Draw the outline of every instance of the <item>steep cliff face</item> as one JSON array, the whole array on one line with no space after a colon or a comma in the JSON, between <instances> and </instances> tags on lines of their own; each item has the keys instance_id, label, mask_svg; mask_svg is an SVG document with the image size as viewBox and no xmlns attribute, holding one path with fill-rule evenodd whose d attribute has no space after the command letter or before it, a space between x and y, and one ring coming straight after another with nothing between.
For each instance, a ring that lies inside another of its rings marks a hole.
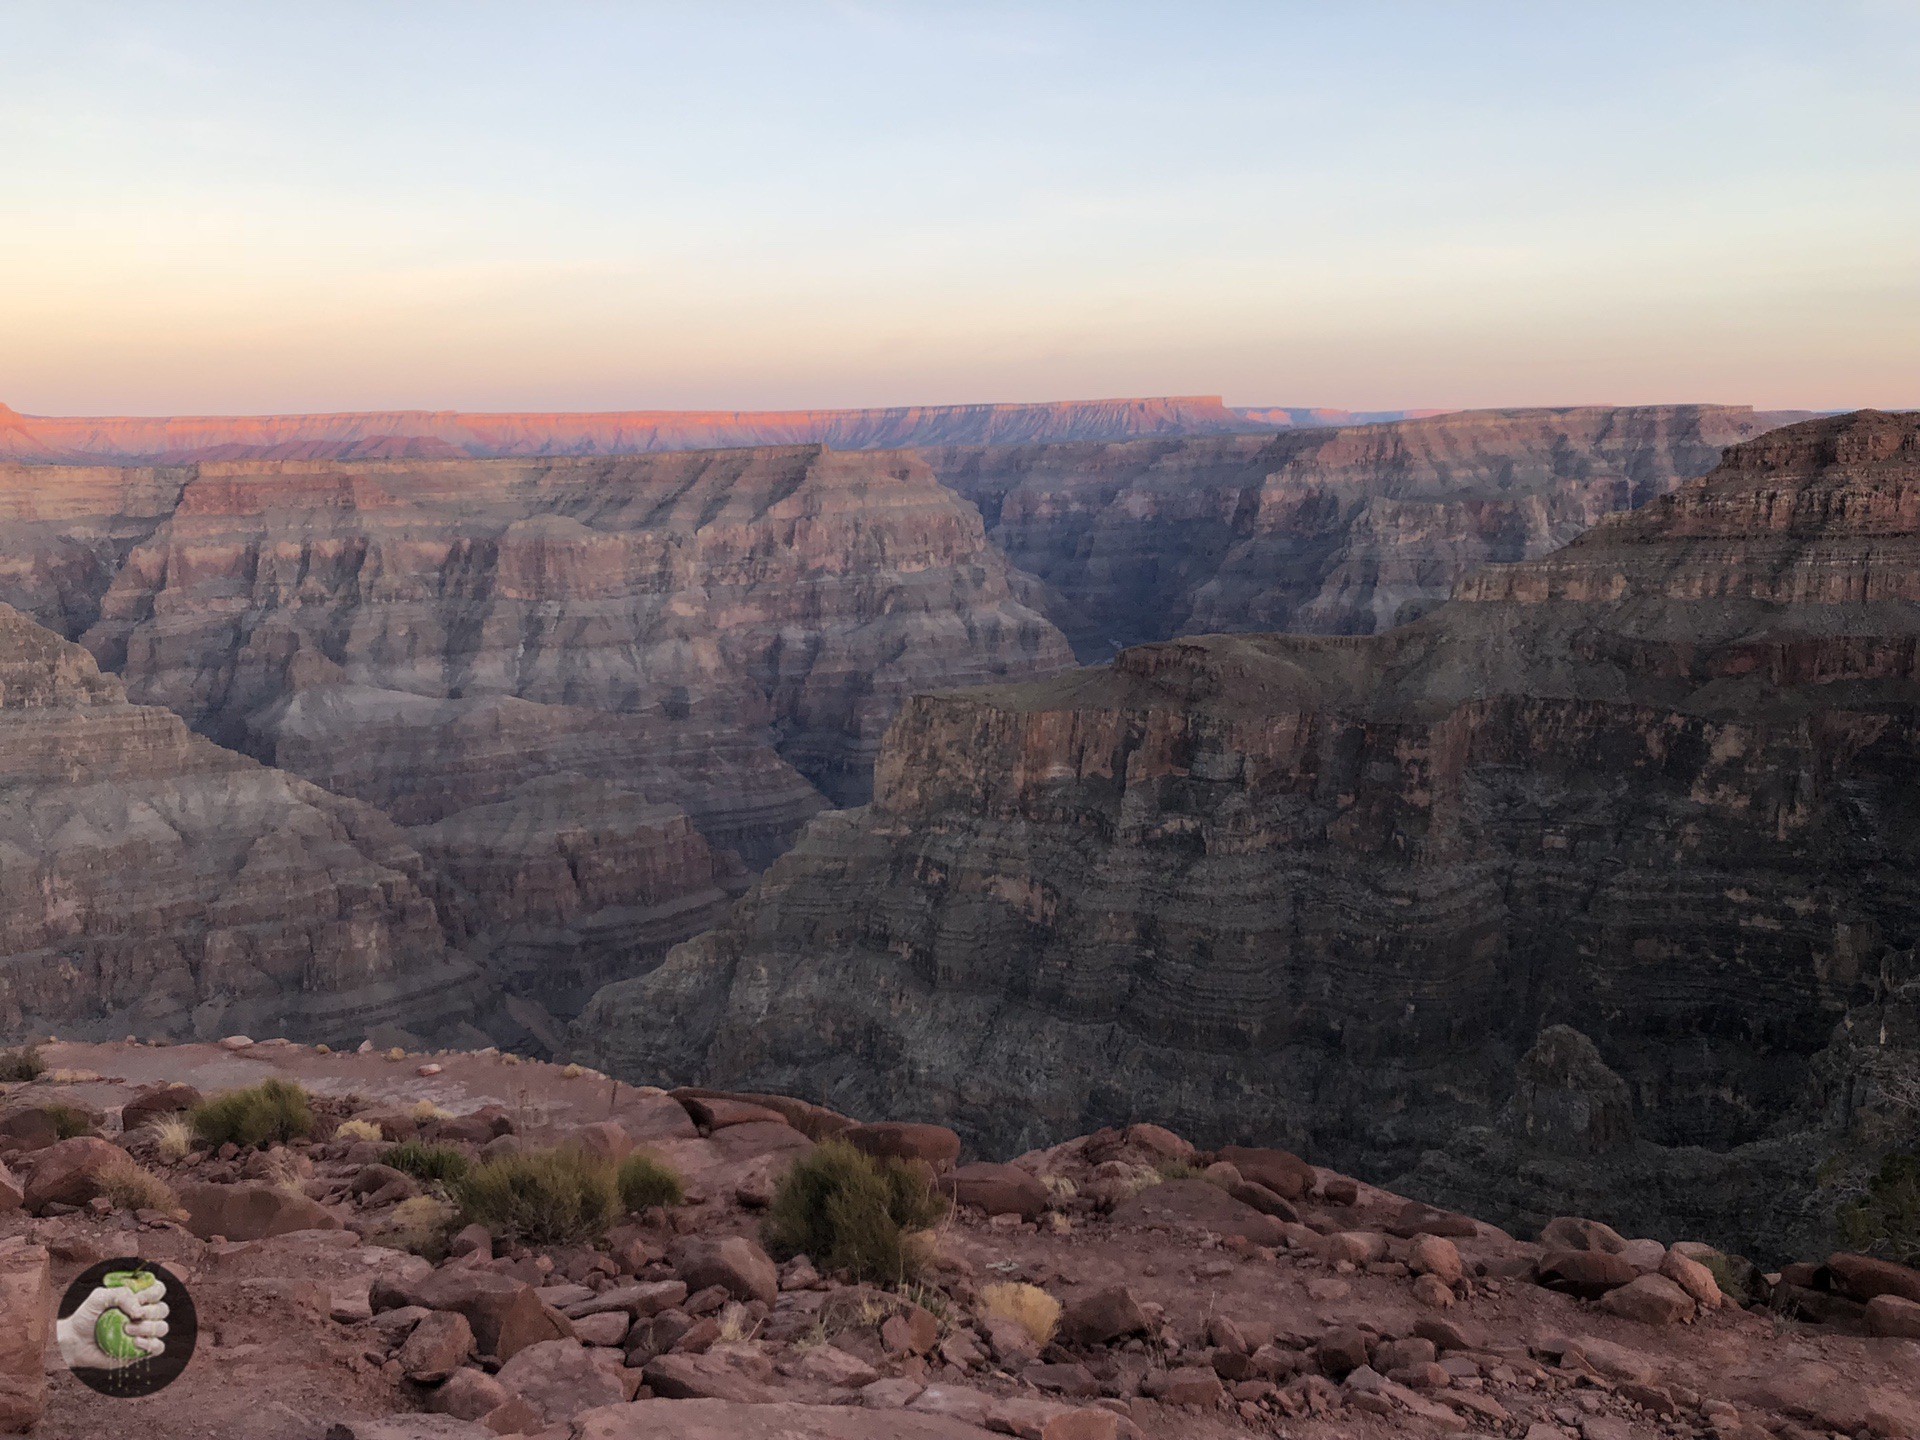
<instances>
[{"instance_id":1,"label":"steep cliff face","mask_svg":"<svg viewBox=\"0 0 1920 1440\"><path fill-rule=\"evenodd\" d=\"M1163 1119L1207 1138L1294 1142L1381 1176L1405 1172L1442 1199L1479 1187L1507 1212L1581 1199L1655 1232L1684 1225L1763 1246L1819 1222L1811 1172L1847 1125L1848 1079L1835 1076L1836 1023L1872 1013L1912 965L1920 896L1920 418L1867 414L1794 426L1737 449L1711 477L1606 523L1544 560L1486 569L1422 621L1374 637L1206 637L1126 651L1114 665L1033 684L915 698L891 731L869 809L821 817L719 929L680 948L655 975L602 992L575 1031L585 1052L618 1068L810 1094L850 1106L890 1095L1002 1148L1130 1117ZM1561 1062L1565 1044L1535 1042L1561 1024L1592 1040L1607 1078ZM1631 1133L1568 1126L1631 1096Z\"/></svg>"},{"instance_id":2,"label":"steep cliff face","mask_svg":"<svg viewBox=\"0 0 1920 1440\"><path fill-rule=\"evenodd\" d=\"M0 459L72 462L90 460L369 459L631 454L655 451L819 443L843 450L958 444L1001 444L1271 430L1272 424L1229 409L1215 396L797 411L644 411L588 413L493 413L404 411L237 417L26 417L0 405Z\"/></svg>"},{"instance_id":3,"label":"steep cliff face","mask_svg":"<svg viewBox=\"0 0 1920 1440\"><path fill-rule=\"evenodd\" d=\"M345 1039L387 1019L430 1032L466 1017L488 990L472 961L448 946L427 866L396 826L370 808L221 749L164 710L127 703L118 680L101 675L86 652L0 604L0 1035L32 1031L115 1037L128 1032L208 1037L250 1028L320 1039Z\"/></svg>"},{"instance_id":4,"label":"steep cliff face","mask_svg":"<svg viewBox=\"0 0 1920 1440\"><path fill-rule=\"evenodd\" d=\"M1031 596L1068 635L1082 660L1105 660L1121 646L1183 634L1277 629L1328 634L1371 634L1444 601L1454 581L1484 564L1532 558L1565 543L1604 515L1636 506L1713 467L1725 447L1800 417L1695 405L1461 412L1399 423L1310 430L1271 437L1209 436L1100 445L950 449L928 452L942 479L981 508L991 535L1013 564L1040 581Z\"/></svg>"},{"instance_id":5,"label":"steep cliff face","mask_svg":"<svg viewBox=\"0 0 1920 1440\"><path fill-rule=\"evenodd\" d=\"M1011 598L1004 563L987 547L978 517L907 455L841 455L812 446L597 460L236 462L195 467L166 519L128 550L83 641L141 704L166 706L217 741L384 810L470 895L497 962L532 982L548 956L542 1002L563 1011L710 922L751 863L765 863L826 800L865 799L876 747L903 694L917 687L1048 674L1071 662L1059 632Z\"/></svg>"}]
</instances>

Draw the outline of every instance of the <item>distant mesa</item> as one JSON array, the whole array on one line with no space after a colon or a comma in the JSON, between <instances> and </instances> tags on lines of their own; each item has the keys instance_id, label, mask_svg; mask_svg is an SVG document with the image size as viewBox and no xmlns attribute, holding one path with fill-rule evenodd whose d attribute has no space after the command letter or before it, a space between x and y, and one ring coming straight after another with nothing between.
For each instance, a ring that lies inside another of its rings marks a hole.
<instances>
[{"instance_id":1,"label":"distant mesa","mask_svg":"<svg viewBox=\"0 0 1920 1440\"><path fill-rule=\"evenodd\" d=\"M1175 435L1265 433L1275 425L1226 407L1219 396L793 411L639 411L560 413L490 413L443 411L386 411L304 415L140 417L25 417L0 405L0 458L50 463L100 461L167 463L244 459L489 458L543 455L591 455L821 443L842 451L941 445L1118 440Z\"/></svg>"}]
</instances>

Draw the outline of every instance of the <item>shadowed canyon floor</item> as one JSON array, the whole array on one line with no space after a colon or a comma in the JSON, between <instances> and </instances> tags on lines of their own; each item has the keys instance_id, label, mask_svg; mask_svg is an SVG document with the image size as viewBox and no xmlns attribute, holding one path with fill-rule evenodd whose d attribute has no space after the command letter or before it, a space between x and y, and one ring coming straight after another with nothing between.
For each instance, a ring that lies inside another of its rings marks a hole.
<instances>
[{"instance_id":1,"label":"shadowed canyon floor","mask_svg":"<svg viewBox=\"0 0 1920 1440\"><path fill-rule=\"evenodd\" d=\"M1713 475L1602 524L1548 558L1478 571L1439 612L1365 638L1207 637L1126 651L1114 665L1025 685L915 698L890 733L869 808L821 817L716 930L679 948L658 972L602 991L574 1032L587 1057L615 1072L787 1091L855 1110L886 1108L945 1123L1003 1152L1137 1117L1164 1119L1203 1142L1276 1141L1516 1224L1579 1208L1670 1239L1690 1234L1773 1255L1829 1235L1843 1176L1914 1127L1898 1102L1920 1070L1920 812L1920 588L1920 418L1867 413L1795 425L1735 448Z\"/></svg>"},{"instance_id":2,"label":"shadowed canyon floor","mask_svg":"<svg viewBox=\"0 0 1920 1440\"><path fill-rule=\"evenodd\" d=\"M46 1044L43 1075L0 1092L0 1431L63 1440L134 1431L155 1440L888 1440L1206 1440L1463 1435L1532 1440L1795 1440L1920 1436L1920 1272L1850 1254L1821 1255L1769 1275L1706 1246L1630 1239L1590 1220L1557 1216L1537 1240L1413 1202L1279 1150L1203 1152L1154 1124L1097 1132L996 1165L969 1161L951 1131L857 1120L777 1096L663 1091L496 1053L338 1053L235 1036L219 1045ZM928 1267L913 1286L885 1286L761 1249L763 1220L792 1166L824 1155L828 1140L894 1158L955 1203L917 1243ZM683 1177L684 1196L632 1211L603 1235L527 1245L451 1215L401 1139L474 1163L562 1143L608 1158L642 1151ZM111 1400L77 1383L51 1340L54 1299L90 1263L131 1253L169 1268L199 1310L199 1343L181 1379L153 1397ZM296 1082L311 1096L312 1138L218 1147L166 1129L201 1100L265 1080ZM137 1164L150 1184L130 1200L125 1173Z\"/></svg>"}]
</instances>

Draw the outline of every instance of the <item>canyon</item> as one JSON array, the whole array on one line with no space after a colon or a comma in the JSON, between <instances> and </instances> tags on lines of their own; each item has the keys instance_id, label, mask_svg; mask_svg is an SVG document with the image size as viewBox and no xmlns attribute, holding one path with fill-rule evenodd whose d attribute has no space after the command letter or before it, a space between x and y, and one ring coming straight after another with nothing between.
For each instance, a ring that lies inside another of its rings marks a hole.
<instances>
[{"instance_id":1,"label":"canyon","mask_svg":"<svg viewBox=\"0 0 1920 1440\"><path fill-rule=\"evenodd\" d=\"M435 1029L479 1010L488 985L475 964L448 943L430 866L381 812L215 746L163 708L130 704L118 679L101 674L88 653L0 604L0 953L0 1031L103 1034L214 1031L246 1025L317 1037L356 1034L393 1020Z\"/></svg>"},{"instance_id":2,"label":"canyon","mask_svg":"<svg viewBox=\"0 0 1920 1440\"><path fill-rule=\"evenodd\" d=\"M434 458L628 454L655 451L821 443L837 450L888 449L939 444L1002 444L1272 430L1279 422L1228 409L1216 396L795 411L642 411L587 413L397 411L251 416L147 417L56 417L24 415L0 404L0 458L45 462L127 461L181 463L204 460Z\"/></svg>"},{"instance_id":3,"label":"canyon","mask_svg":"<svg viewBox=\"0 0 1920 1440\"><path fill-rule=\"evenodd\" d=\"M1289 1143L1427 1198L1524 1224L1578 1209L1655 1234L1689 1233L1772 1254L1830 1228L1836 1177L1912 1127L1901 1107L1920 1073L1920 811L1920 417L1865 413L1799 423L1733 447L1712 474L1600 523L1548 556L1473 570L1444 606L1382 634L1203 636L1127 649L1112 664L1026 683L914 696L886 738L869 807L819 816L716 929L677 948L659 970L602 991L573 1032L584 1055L610 1070L792 1093L853 1109L885 1102L1005 1152L1135 1118L1167 1122L1205 1142Z\"/></svg>"},{"instance_id":4,"label":"canyon","mask_svg":"<svg viewBox=\"0 0 1920 1440\"><path fill-rule=\"evenodd\" d=\"M1171 400L785 416L836 442L682 450L678 445L763 431L602 417L368 415L162 422L70 421L59 435L8 411L0 430L48 442L39 460L0 462L0 600L91 654L137 706L171 712L225 752L377 810L404 846L439 933L420 965L463 964L485 977L441 1014L348 1010L361 1025L552 1051L600 985L646 972L677 943L706 930L820 811L867 802L881 737L910 694L1047 677L1128 639L1264 627L1366 632L1428 606L1479 563L1535 556L1606 513L1646 502L1784 417L1729 406L1465 413L1377 425L1247 434L1218 402ZM192 1007L156 1013L154 1033L208 1035L224 992L212 982ZM503 448L647 447L645 454L504 455ZM88 1034L120 1022L105 1002L88 1012ZM914 438L938 442L904 450L837 447ZM317 1040L355 1038L344 1025L297 1030Z\"/></svg>"}]
</instances>

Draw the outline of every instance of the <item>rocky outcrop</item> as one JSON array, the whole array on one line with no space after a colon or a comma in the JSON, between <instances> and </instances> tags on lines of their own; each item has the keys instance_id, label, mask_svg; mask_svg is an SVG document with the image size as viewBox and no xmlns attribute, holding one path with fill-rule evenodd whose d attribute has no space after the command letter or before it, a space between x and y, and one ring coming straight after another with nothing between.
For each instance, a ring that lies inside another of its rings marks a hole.
<instances>
[{"instance_id":1,"label":"rocky outcrop","mask_svg":"<svg viewBox=\"0 0 1920 1440\"><path fill-rule=\"evenodd\" d=\"M1371 634L1441 603L1456 580L1487 563L1530 559L1565 543L1605 515L1638 506L1713 467L1725 447L1798 417L1733 407L1684 405L1458 412L1399 423L1312 429L1275 436L1203 436L1127 443L948 449L928 452L940 478L980 507L991 536L1017 568L1038 580L1031 599L1068 634L1082 660L1104 660L1125 645L1193 633L1274 630L1334 634Z\"/></svg>"},{"instance_id":2,"label":"rocky outcrop","mask_svg":"<svg viewBox=\"0 0 1920 1440\"><path fill-rule=\"evenodd\" d=\"M653 976L603 991L575 1031L584 1051L620 1071L805 1094L847 1109L910 1107L1000 1150L1132 1118L1166 1120L1200 1139L1277 1142L1525 1219L1573 1188L1648 1234L1683 1228L1769 1250L1821 1223L1812 1172L1851 1124L1874 1035L1862 1026L1908 978L1920 919L1920 816L1914 812L1920 670L1920 419L1870 413L1800 424L1740 447L1708 478L1605 523L1546 559L1482 570L1441 610L1377 637L1207 637L1129 650L1114 665L1024 686L916 697L890 732L869 809L821 817L719 929L682 947Z\"/></svg>"},{"instance_id":3,"label":"rocky outcrop","mask_svg":"<svg viewBox=\"0 0 1920 1440\"><path fill-rule=\"evenodd\" d=\"M1218 396L804 411L647 411L584 413L480 413L408 411L238 417L27 417L0 405L0 458L45 462L104 460L373 459L632 454L656 451L818 443L844 450L959 444L1001 444L1271 430L1273 423L1224 406Z\"/></svg>"},{"instance_id":4,"label":"rocky outcrop","mask_svg":"<svg viewBox=\"0 0 1920 1440\"><path fill-rule=\"evenodd\" d=\"M450 947L429 868L397 827L375 810L221 748L194 733L168 710L127 703L119 680L101 674L87 652L0 605L0 1022L0 1034L53 1030L66 1034L218 1035L245 1028L276 1029L317 1039L357 1038L370 1024L394 1019L427 1032L471 1014L486 988L472 960Z\"/></svg>"}]
</instances>

